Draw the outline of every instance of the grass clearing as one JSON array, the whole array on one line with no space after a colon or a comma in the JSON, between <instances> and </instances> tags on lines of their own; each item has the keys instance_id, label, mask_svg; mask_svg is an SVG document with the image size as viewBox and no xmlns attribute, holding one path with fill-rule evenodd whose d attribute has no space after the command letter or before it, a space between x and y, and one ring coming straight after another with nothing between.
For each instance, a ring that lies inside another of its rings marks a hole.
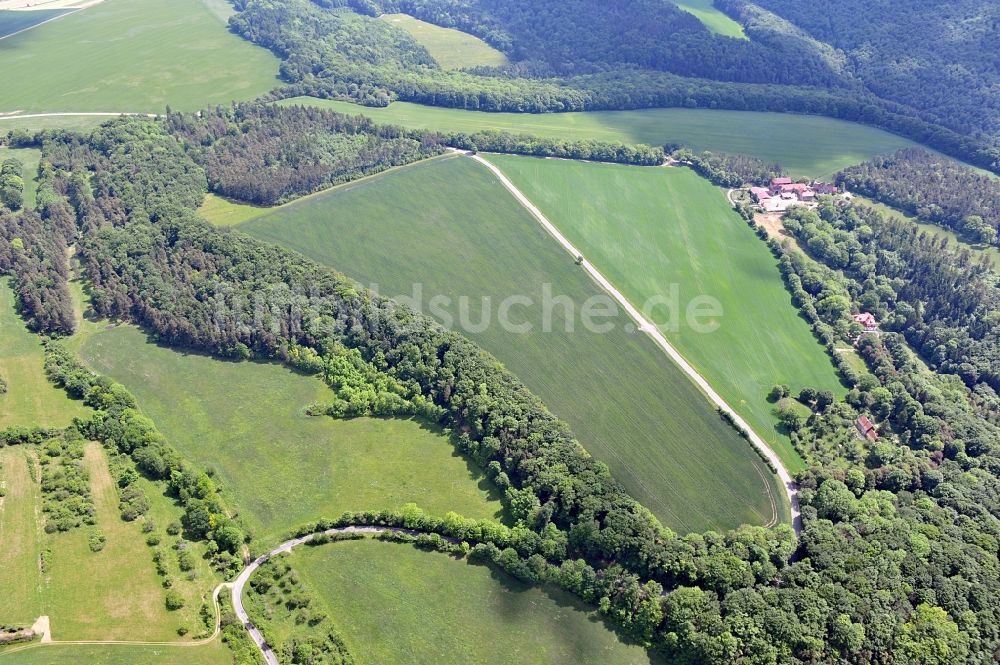
<instances>
[{"instance_id":1,"label":"grass clearing","mask_svg":"<svg viewBox=\"0 0 1000 665\"><path fill-rule=\"evenodd\" d=\"M0 394L0 429L12 426L25 426L36 425L54 427L65 427L77 416L85 416L91 411L80 402L69 400L63 391L52 385L45 377L43 351L40 339L29 331L15 310L15 297L8 278L0 278L0 375L8 384L7 394Z\"/></svg>"},{"instance_id":2,"label":"grass clearing","mask_svg":"<svg viewBox=\"0 0 1000 665\"><path fill-rule=\"evenodd\" d=\"M774 384L788 384L795 395L803 385L845 394L829 358L791 302L773 258L766 246L731 209L723 191L686 168L649 168L492 155L488 158L502 169L591 262L641 310L650 298L671 297L671 289L677 287L679 310L670 323L669 304L647 312L671 342L712 385L775 449L792 472L804 465L786 437L778 433L767 394ZM722 305L722 316L700 320L718 325L714 332L701 333L685 313L690 302L705 294Z\"/></svg>"},{"instance_id":3,"label":"grass clearing","mask_svg":"<svg viewBox=\"0 0 1000 665\"><path fill-rule=\"evenodd\" d=\"M39 483L31 478L28 465L37 464L33 451L25 447L12 446L0 449L0 484L5 494L0 500L0 580L0 623L29 626L42 614L42 597L39 574L40 540L40 516L41 504Z\"/></svg>"},{"instance_id":4,"label":"grass clearing","mask_svg":"<svg viewBox=\"0 0 1000 665\"><path fill-rule=\"evenodd\" d=\"M472 132L491 129L571 140L589 139L658 145L677 142L698 151L705 150L753 155L768 161L776 161L793 174L812 177L829 177L842 168L903 147L917 147L915 142L865 125L818 116L775 113L680 108L535 114L491 113L396 102L385 108L366 107L347 102L298 97L279 102L285 105L304 104L352 114L363 114L379 122L444 132Z\"/></svg>"},{"instance_id":5,"label":"grass clearing","mask_svg":"<svg viewBox=\"0 0 1000 665\"><path fill-rule=\"evenodd\" d=\"M135 395L141 407L184 457L199 467L214 469L232 507L239 509L259 540L275 539L297 525L351 510L396 508L411 500L432 514L444 515L449 509L476 518L498 516L502 505L490 495L489 483L478 480L478 472L457 454L445 435L414 420L361 418L345 420L306 416L303 409L311 403L328 399L328 389L316 378L302 376L276 364L223 362L206 356L180 353L152 344L140 330L126 326L84 335L78 342L81 356L94 370L120 381Z\"/></svg>"},{"instance_id":6,"label":"grass clearing","mask_svg":"<svg viewBox=\"0 0 1000 665\"><path fill-rule=\"evenodd\" d=\"M20 160L24 166L23 174L24 178L24 209L34 209L36 203L38 166L41 158L41 150L30 148L19 149L0 147L0 163L9 158L15 158ZM0 125L1 132L4 126Z\"/></svg>"},{"instance_id":7,"label":"grass clearing","mask_svg":"<svg viewBox=\"0 0 1000 665\"><path fill-rule=\"evenodd\" d=\"M441 27L406 14L384 14L378 18L407 32L419 43L425 47L437 63L444 69L457 69L484 66L500 66L507 63L506 56L479 38L456 29Z\"/></svg>"},{"instance_id":8,"label":"grass clearing","mask_svg":"<svg viewBox=\"0 0 1000 665\"><path fill-rule=\"evenodd\" d=\"M62 129L81 132L89 132L104 122L111 120L111 116L54 115L52 116L30 117L6 116L0 116L0 134L5 134L11 130L21 129L31 132Z\"/></svg>"},{"instance_id":9,"label":"grass clearing","mask_svg":"<svg viewBox=\"0 0 1000 665\"><path fill-rule=\"evenodd\" d=\"M106 0L100 4L0 42L0 89L4 90L2 111L40 112L45 111L162 112L167 105L180 110L195 110L208 105L258 97L277 85L278 60L268 51L247 42L227 30L218 10L200 0Z\"/></svg>"},{"instance_id":10,"label":"grass clearing","mask_svg":"<svg viewBox=\"0 0 1000 665\"><path fill-rule=\"evenodd\" d=\"M44 10L21 11L5 10L0 10L0 39L28 29L55 18L64 14L70 10L60 9L48 9Z\"/></svg>"},{"instance_id":11,"label":"grass clearing","mask_svg":"<svg viewBox=\"0 0 1000 665\"><path fill-rule=\"evenodd\" d=\"M712 0L671 0L681 9L694 15L712 32L720 35L743 39L748 39L739 23L714 6Z\"/></svg>"},{"instance_id":12,"label":"grass clearing","mask_svg":"<svg viewBox=\"0 0 1000 665\"><path fill-rule=\"evenodd\" d=\"M208 193L202 205L198 210L199 214L215 226L225 227L234 226L245 223L269 212L268 208L233 202L222 197Z\"/></svg>"},{"instance_id":13,"label":"grass clearing","mask_svg":"<svg viewBox=\"0 0 1000 665\"><path fill-rule=\"evenodd\" d=\"M305 582L325 605L358 665L382 665L426 663L480 663L484 665L595 665L609 663L620 665L646 665L652 661L643 648L623 644L590 607L568 594L556 589L529 587L500 572L455 560L443 553L419 551L410 546L364 540L295 549L290 561ZM471 631L460 626L475 626Z\"/></svg>"},{"instance_id":14,"label":"grass clearing","mask_svg":"<svg viewBox=\"0 0 1000 665\"><path fill-rule=\"evenodd\" d=\"M566 295L576 309L599 292L593 283L486 169L469 158L454 157L427 162L289 204L240 228L264 240L280 243L337 269L388 296L413 296L416 283L421 287L424 310L434 295L451 299L447 313L460 323L460 300L467 299L468 323L482 322L482 297L491 299L491 319L480 333L469 326L455 326L496 356L572 428L588 451L608 464L617 479L667 525L681 531L734 527L742 523L763 524L772 518L767 488L755 469L763 468L751 447L720 419L702 394L646 335L628 331L626 315L615 316L613 330L605 334L588 330L563 307L552 307L550 326L544 324L545 285L551 285L550 299ZM498 303L515 294L532 298L534 306L511 309L512 323L529 322L533 329L524 333L507 332L496 321ZM565 332L567 318L572 322L574 333ZM782 493L769 482L776 497Z\"/></svg>"},{"instance_id":15,"label":"grass clearing","mask_svg":"<svg viewBox=\"0 0 1000 665\"><path fill-rule=\"evenodd\" d=\"M231 665L233 661L232 652L218 639L206 645L188 648L159 646L97 645L62 645L54 644L34 647L8 654L0 653L0 662L4 665L77 665L84 662L88 665L199 665Z\"/></svg>"},{"instance_id":16,"label":"grass clearing","mask_svg":"<svg viewBox=\"0 0 1000 665\"><path fill-rule=\"evenodd\" d=\"M182 614L167 612L164 602L164 591L138 523L126 523L120 519L117 488L109 472L105 454L100 444L91 441L86 447L84 460L89 471L97 518L97 527L84 526L65 533L52 534L47 540L52 551L51 564L46 572L45 609L50 618L53 638L57 640L125 640L168 641L178 640L176 629L197 613L197 606ZM88 544L88 536L96 527L106 536L107 542L103 550L93 553Z\"/></svg>"}]
</instances>

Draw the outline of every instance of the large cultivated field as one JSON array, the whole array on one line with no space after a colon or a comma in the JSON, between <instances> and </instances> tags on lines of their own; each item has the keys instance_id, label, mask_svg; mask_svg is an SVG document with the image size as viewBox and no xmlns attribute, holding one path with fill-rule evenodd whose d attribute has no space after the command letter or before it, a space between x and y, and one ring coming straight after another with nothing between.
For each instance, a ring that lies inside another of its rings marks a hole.
<instances>
[{"instance_id":1,"label":"large cultivated field","mask_svg":"<svg viewBox=\"0 0 1000 665\"><path fill-rule=\"evenodd\" d=\"M651 317L681 352L707 378L714 388L764 436L777 445L787 465L795 470L802 462L774 427L773 406L765 400L773 384L787 383L796 393L803 385L843 393L830 360L790 301L771 253L752 231L730 208L723 191L685 168L646 168L504 156L489 156L597 268L638 307L657 296L670 296L672 285L678 288L680 311L671 323L667 304L650 311ZM721 303L722 315L708 321L718 325L713 332L698 333L697 321L687 320L686 309L693 299L704 294Z\"/></svg>"},{"instance_id":2,"label":"large cultivated field","mask_svg":"<svg viewBox=\"0 0 1000 665\"><path fill-rule=\"evenodd\" d=\"M474 36L455 29L445 28L422 21L406 14L384 14L381 19L405 31L426 48L437 63L445 69L452 69L485 66L498 66L508 63L505 55Z\"/></svg>"},{"instance_id":3,"label":"large cultivated field","mask_svg":"<svg viewBox=\"0 0 1000 665\"><path fill-rule=\"evenodd\" d=\"M318 379L302 376L275 364L221 362L205 356L183 354L152 344L135 328L124 327L86 335L79 353L92 368L123 383L137 398L140 406L185 458L202 468L213 469L233 507L239 509L260 540L273 539L297 525L351 510L394 508L413 501L433 515L453 510L470 517L496 517L501 505L489 496L488 487L475 480L479 473L458 457L446 436L413 420L360 418L348 420L306 416L303 409L311 403L330 400L328 390Z\"/></svg>"},{"instance_id":4,"label":"large cultivated field","mask_svg":"<svg viewBox=\"0 0 1000 665\"><path fill-rule=\"evenodd\" d=\"M4 40L0 49L0 111L59 111L162 112L168 104L176 109L191 110L210 104L256 97L277 85L277 59L267 51L252 45L227 31L216 0L107 0L97 5Z\"/></svg>"},{"instance_id":5,"label":"large cultivated field","mask_svg":"<svg viewBox=\"0 0 1000 665\"><path fill-rule=\"evenodd\" d=\"M502 361L559 416L568 421L586 449L608 464L633 495L671 527L682 530L731 527L744 522L763 524L773 517L768 490L780 496L760 474L762 466L748 444L725 425L694 386L645 335L633 332L624 314L597 322L613 324L610 331L598 332L583 325L579 311L568 315L565 306L551 306L550 325L545 326L545 291L579 309L598 291L579 268L482 166L467 158L455 157L417 165L288 205L241 228L260 238L281 243L336 268L391 297L417 295L423 309L463 331ZM531 300L511 308L507 329L499 323L500 303L512 295ZM484 326L482 298L490 299ZM464 299L467 324L461 326Z\"/></svg>"},{"instance_id":6,"label":"large cultivated field","mask_svg":"<svg viewBox=\"0 0 1000 665\"><path fill-rule=\"evenodd\" d=\"M218 639L206 645L194 647L138 646L116 645L54 645L38 646L5 655L0 651L0 665L78 665L82 663L89 665L189 665L230 665L233 661L232 652Z\"/></svg>"},{"instance_id":7,"label":"large cultivated field","mask_svg":"<svg viewBox=\"0 0 1000 665\"><path fill-rule=\"evenodd\" d=\"M0 39L28 29L32 27L51 20L64 14L67 10L59 9L24 11L13 11L0 9Z\"/></svg>"},{"instance_id":8,"label":"large cultivated field","mask_svg":"<svg viewBox=\"0 0 1000 665\"><path fill-rule=\"evenodd\" d=\"M0 277L0 375L8 385L7 393L0 395L0 429L10 426L25 426L36 425L56 427L64 427L72 421L73 417L85 415L89 410L80 403L67 400L63 392L48 382L43 369L44 357L40 339L29 331L15 310L15 296L9 284L9 279Z\"/></svg>"},{"instance_id":9,"label":"large cultivated field","mask_svg":"<svg viewBox=\"0 0 1000 665\"><path fill-rule=\"evenodd\" d=\"M651 660L644 648L622 644L587 605L559 590L528 587L505 575L434 552L421 552L409 546L371 541L354 541L296 550L289 561L327 609L358 665L387 665L421 663L480 663L484 665L647 665Z\"/></svg>"},{"instance_id":10,"label":"large cultivated field","mask_svg":"<svg viewBox=\"0 0 1000 665\"><path fill-rule=\"evenodd\" d=\"M367 115L381 122L445 132L456 131L471 132L492 129L572 140L590 139L659 145L677 143L694 149L754 155L769 161L776 161L795 175L827 178L839 169L900 148L916 146L914 142L865 125L816 116L771 113L677 108L619 111L538 114L488 113L396 102L385 108L365 107L346 102L299 97L281 103L315 105L347 113Z\"/></svg>"}]
</instances>

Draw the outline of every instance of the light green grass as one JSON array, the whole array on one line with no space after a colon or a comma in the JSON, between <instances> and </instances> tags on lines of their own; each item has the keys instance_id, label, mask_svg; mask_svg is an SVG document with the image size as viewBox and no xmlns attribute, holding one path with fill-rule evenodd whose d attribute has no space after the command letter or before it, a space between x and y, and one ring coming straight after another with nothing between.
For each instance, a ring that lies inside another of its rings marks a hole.
<instances>
[{"instance_id":1,"label":"light green grass","mask_svg":"<svg viewBox=\"0 0 1000 665\"><path fill-rule=\"evenodd\" d=\"M561 590L528 587L501 573L453 559L442 553L419 551L409 546L367 540L346 542L295 550L290 560L303 580L326 606L358 665L375 665L451 663L475 663L485 665L644 665L652 662L644 648L623 644L590 607Z\"/></svg>"},{"instance_id":2,"label":"light green grass","mask_svg":"<svg viewBox=\"0 0 1000 665\"><path fill-rule=\"evenodd\" d=\"M31 132L35 132L44 130L63 129L73 131L88 132L114 117L64 115L64 116L23 117L11 116L0 116L0 135L5 135L9 131L21 129Z\"/></svg>"},{"instance_id":3,"label":"light green grass","mask_svg":"<svg viewBox=\"0 0 1000 665\"><path fill-rule=\"evenodd\" d=\"M42 612L42 591L39 574L40 538L40 488L38 482L31 479L27 464L37 464L33 451L26 447L14 446L0 449L0 484L7 495L0 499L0 624L30 626Z\"/></svg>"},{"instance_id":4,"label":"light green grass","mask_svg":"<svg viewBox=\"0 0 1000 665\"><path fill-rule=\"evenodd\" d=\"M232 652L218 639L206 645L193 647L72 645L43 645L7 654L0 650L0 663L7 665L78 665L84 663L91 665L232 665Z\"/></svg>"},{"instance_id":5,"label":"light green grass","mask_svg":"<svg viewBox=\"0 0 1000 665\"><path fill-rule=\"evenodd\" d=\"M24 181L24 209L33 209L36 203L37 185L37 171L41 156L41 151L37 149L17 149L0 147L0 163L9 158L19 159L24 165L23 173ZM0 123L0 133L4 126Z\"/></svg>"},{"instance_id":6,"label":"light green grass","mask_svg":"<svg viewBox=\"0 0 1000 665\"><path fill-rule=\"evenodd\" d=\"M108 470L106 457L99 443L89 442L87 446L84 460L90 474L91 488L96 510L97 528L108 538L105 548L99 552L90 551L87 538L94 527L87 526L46 537L46 545L52 549L51 563L45 574L45 612L49 615L53 638L57 640L122 640L171 641L180 640L175 630L182 625L196 627L198 604L173 613L165 609L165 594L138 522L128 523L120 519L116 485ZM209 592L214 584L208 580Z\"/></svg>"},{"instance_id":7,"label":"light green grass","mask_svg":"<svg viewBox=\"0 0 1000 665\"><path fill-rule=\"evenodd\" d=\"M487 483L475 480L479 473L458 456L446 436L413 420L360 418L348 420L306 416L303 409L310 403L329 400L330 392L318 379L302 376L275 364L222 362L205 356L180 353L149 343L144 334L132 327L121 327L87 335L80 345L80 354L93 369L123 383L137 398L142 411L151 417L173 446L198 467L214 469L231 506L239 509L259 540L272 540L298 525L351 510L394 508L413 501L432 514L444 515L449 509L470 517L494 517L502 510L498 501L489 498Z\"/></svg>"},{"instance_id":8,"label":"light green grass","mask_svg":"<svg viewBox=\"0 0 1000 665\"><path fill-rule=\"evenodd\" d=\"M896 217L914 224L922 231L936 238L948 238L950 248L957 250L966 249L977 259L986 258L994 268L1000 268L1000 249L995 246L969 243L958 234L951 230L934 224L919 221L916 217L888 205L854 194L855 199L877 210L886 216Z\"/></svg>"},{"instance_id":9,"label":"light green grass","mask_svg":"<svg viewBox=\"0 0 1000 665\"><path fill-rule=\"evenodd\" d=\"M589 139L658 145L679 143L695 149L753 155L768 161L776 161L796 176L829 177L840 169L901 148L918 146L914 142L865 125L817 116L774 113L676 108L622 111L557 113L542 114L491 113L396 102L385 108L366 107L346 102L300 97L282 101L283 105L306 104L353 114L363 114L380 122L444 132L453 131L472 132L491 129L571 140Z\"/></svg>"},{"instance_id":10,"label":"light green grass","mask_svg":"<svg viewBox=\"0 0 1000 665\"><path fill-rule=\"evenodd\" d=\"M235 226L256 218L268 212L267 208L232 202L227 199L210 193L206 195L205 199L198 212L203 217L214 225L222 227Z\"/></svg>"},{"instance_id":11,"label":"light green grass","mask_svg":"<svg viewBox=\"0 0 1000 665\"><path fill-rule=\"evenodd\" d=\"M278 58L229 32L219 14L200 0L107 0L101 4L5 40L0 51L0 90L4 91L1 111L22 110L28 112L59 111L162 112L167 105L179 110L195 110L207 105L254 98L277 86Z\"/></svg>"},{"instance_id":12,"label":"light green grass","mask_svg":"<svg viewBox=\"0 0 1000 665\"><path fill-rule=\"evenodd\" d=\"M725 36L745 39L747 38L741 25L714 6L712 0L672 0L677 6L695 16L712 32Z\"/></svg>"},{"instance_id":13,"label":"light green grass","mask_svg":"<svg viewBox=\"0 0 1000 665\"><path fill-rule=\"evenodd\" d=\"M774 259L763 242L731 209L723 191L686 168L649 168L495 155L489 156L595 266L639 309L651 298L670 295L672 284L678 287L681 312L672 324L660 326L665 335L714 387L775 448L793 472L803 465L787 438L778 434L766 395L774 384L787 383L795 394L804 385L844 394L832 363L790 301ZM715 332L699 333L684 314L689 302L705 294L722 305ZM656 323L666 322L669 312L660 306L647 314Z\"/></svg>"},{"instance_id":14,"label":"light green grass","mask_svg":"<svg viewBox=\"0 0 1000 665\"><path fill-rule=\"evenodd\" d=\"M43 350L40 339L29 331L15 309L15 297L8 278L0 277L0 376L6 380L8 387L7 394L0 394L0 429L11 426L27 426L36 425L54 427L66 427L74 417L87 415L90 411L79 402L69 400L63 391L52 385L45 376Z\"/></svg>"},{"instance_id":15,"label":"light green grass","mask_svg":"<svg viewBox=\"0 0 1000 665\"><path fill-rule=\"evenodd\" d=\"M405 14L385 14L379 18L407 32L419 43L425 47L437 63L444 69L456 69L483 66L500 66L507 63L506 56L477 37L456 29L441 27Z\"/></svg>"},{"instance_id":16,"label":"light green grass","mask_svg":"<svg viewBox=\"0 0 1000 665\"><path fill-rule=\"evenodd\" d=\"M567 296L577 309L599 290L484 167L462 156L423 163L290 204L241 228L264 240L280 243L336 268L387 296L413 295L416 282L421 285L425 313L432 297L448 296L456 327L496 356L557 414L568 422L589 452L605 463L634 496L671 527L682 531L732 527L742 523L765 523L772 515L766 488L756 469L760 463L748 444L723 423L700 392L645 335L627 332L628 318L617 315L610 333L589 332L574 316L575 332L565 333L566 309L555 307L548 333L543 326L543 286L550 283L552 296ZM533 298L534 307L512 309L511 323L531 322L533 329L528 333L506 332L497 322L498 303L513 294ZM480 322L483 296L491 298L492 323L481 333L459 325L459 298L469 298L469 322Z\"/></svg>"}]
</instances>

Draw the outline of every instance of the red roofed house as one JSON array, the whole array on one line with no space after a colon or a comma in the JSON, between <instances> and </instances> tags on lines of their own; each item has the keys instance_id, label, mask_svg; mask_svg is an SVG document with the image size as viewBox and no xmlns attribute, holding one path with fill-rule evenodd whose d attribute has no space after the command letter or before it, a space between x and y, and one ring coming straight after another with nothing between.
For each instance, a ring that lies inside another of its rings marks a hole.
<instances>
[{"instance_id":1,"label":"red roofed house","mask_svg":"<svg viewBox=\"0 0 1000 665\"><path fill-rule=\"evenodd\" d=\"M839 188L829 183L819 181L813 182L813 188L817 194L836 194L839 192Z\"/></svg>"},{"instance_id":2,"label":"red roofed house","mask_svg":"<svg viewBox=\"0 0 1000 665\"><path fill-rule=\"evenodd\" d=\"M765 199L770 198L770 193L768 189L763 187L751 187L750 191L752 195L759 204Z\"/></svg>"},{"instance_id":3,"label":"red roofed house","mask_svg":"<svg viewBox=\"0 0 1000 665\"><path fill-rule=\"evenodd\" d=\"M792 184L792 179L789 177L779 177L777 178L773 178L770 183L772 188L776 188L785 185Z\"/></svg>"},{"instance_id":4,"label":"red roofed house","mask_svg":"<svg viewBox=\"0 0 1000 665\"><path fill-rule=\"evenodd\" d=\"M856 422L856 427L861 434L870 441L874 442L878 440L879 436L874 425L867 416L861 415Z\"/></svg>"},{"instance_id":5,"label":"red roofed house","mask_svg":"<svg viewBox=\"0 0 1000 665\"><path fill-rule=\"evenodd\" d=\"M863 326L865 332L874 332L877 328L877 322L875 318L871 313L866 312L864 313L855 314L853 317L856 322Z\"/></svg>"}]
</instances>

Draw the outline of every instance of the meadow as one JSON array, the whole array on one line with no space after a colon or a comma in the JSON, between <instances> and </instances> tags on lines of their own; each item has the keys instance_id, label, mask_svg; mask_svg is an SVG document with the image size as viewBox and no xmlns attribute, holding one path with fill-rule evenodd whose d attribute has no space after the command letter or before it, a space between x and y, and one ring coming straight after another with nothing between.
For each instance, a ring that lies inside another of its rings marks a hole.
<instances>
[{"instance_id":1,"label":"meadow","mask_svg":"<svg viewBox=\"0 0 1000 665\"><path fill-rule=\"evenodd\" d=\"M559 589L530 587L489 568L455 560L443 553L418 551L412 546L366 540L297 549L289 560L316 597L323 602L358 665L384 665L420 663L481 663L485 665L595 665L613 662L617 665L646 665L652 660L642 647L623 644L590 607Z\"/></svg>"},{"instance_id":2,"label":"meadow","mask_svg":"<svg viewBox=\"0 0 1000 665\"><path fill-rule=\"evenodd\" d=\"M725 36L743 39L747 38L741 25L713 5L712 0L672 0L677 6L695 16L712 32Z\"/></svg>"},{"instance_id":3,"label":"meadow","mask_svg":"<svg viewBox=\"0 0 1000 665\"><path fill-rule=\"evenodd\" d=\"M181 353L152 344L140 330L125 326L83 335L77 342L82 359L96 371L121 382L135 395L140 406L181 454L196 466L213 470L231 508L238 509L259 541L274 540L297 525L351 510L397 508L407 502L415 502L431 514L442 515L450 510L475 518L499 516L502 505L489 494L490 488L456 451L444 433L413 420L360 418L343 420L305 415L305 407L312 403L329 400L330 392L322 382L274 364L224 362L206 356Z\"/></svg>"},{"instance_id":4,"label":"meadow","mask_svg":"<svg viewBox=\"0 0 1000 665\"><path fill-rule=\"evenodd\" d=\"M569 140L587 139L656 145L681 144L698 151L705 150L753 155L768 161L776 161L795 176L827 178L842 168L900 148L917 146L913 141L864 125L818 116L792 114L679 108L539 114L490 113L395 102L384 108L366 107L347 102L298 97L279 102L285 105L303 104L322 107L345 113L366 115L380 122L442 132L472 132L492 129Z\"/></svg>"},{"instance_id":5,"label":"meadow","mask_svg":"<svg viewBox=\"0 0 1000 665\"><path fill-rule=\"evenodd\" d=\"M483 66L499 66L507 63L506 56L479 38L459 30L442 27L423 21L406 14L384 14L379 18L407 32L419 43L425 47L437 63L444 69L456 69Z\"/></svg>"},{"instance_id":6,"label":"meadow","mask_svg":"<svg viewBox=\"0 0 1000 665\"><path fill-rule=\"evenodd\" d=\"M78 665L83 662L89 665L187 665L194 663L201 665L230 665L233 661L232 652L218 639L206 645L186 648L180 647L112 645L46 645L13 652L8 655L0 650L0 663L14 665Z\"/></svg>"},{"instance_id":7,"label":"meadow","mask_svg":"<svg viewBox=\"0 0 1000 665\"><path fill-rule=\"evenodd\" d=\"M650 311L650 317L676 347L779 453L791 471L803 466L787 438L779 433L766 396L774 384L788 384L795 395L804 385L845 394L829 358L791 302L772 254L742 219L732 211L724 192L686 168L649 168L495 155L489 156L596 267L640 309L650 298L669 295L671 286L677 285L681 312L668 323L669 311L662 306ZM721 316L702 320L718 327L704 334L683 313L689 302L704 294L721 303Z\"/></svg>"},{"instance_id":8,"label":"meadow","mask_svg":"<svg viewBox=\"0 0 1000 665\"><path fill-rule=\"evenodd\" d=\"M41 151L37 149L19 149L0 147L0 163L9 158L16 158L24 164L24 198L23 205L24 209L33 209L36 203L37 183L37 171L41 156ZM5 127L0 124L0 133Z\"/></svg>"},{"instance_id":9,"label":"meadow","mask_svg":"<svg viewBox=\"0 0 1000 665\"><path fill-rule=\"evenodd\" d=\"M198 212L206 219L216 226L233 226L240 225L267 213L269 209L261 207L232 202L222 197L209 193L205 198L203 203Z\"/></svg>"},{"instance_id":10,"label":"meadow","mask_svg":"<svg viewBox=\"0 0 1000 665\"><path fill-rule=\"evenodd\" d=\"M7 392L0 395L0 429L11 426L25 426L36 425L54 427L65 427L77 416L85 416L90 410L81 403L67 399L64 392L51 384L45 376L43 350L40 339L29 331L15 310L15 297L8 278L0 278L0 377L4 378L8 386Z\"/></svg>"},{"instance_id":11,"label":"meadow","mask_svg":"<svg viewBox=\"0 0 1000 665\"><path fill-rule=\"evenodd\" d=\"M35 511L40 509L40 489L37 480L33 480L28 465L35 465L37 479L37 459L32 450L13 446L0 449L0 485L6 494L0 501L0 570L4 571L0 578L0 624L31 625L42 612L42 592L38 570L38 564L41 551L40 525Z\"/></svg>"},{"instance_id":12,"label":"meadow","mask_svg":"<svg viewBox=\"0 0 1000 665\"><path fill-rule=\"evenodd\" d=\"M40 112L45 111L162 112L167 105L179 110L195 110L207 105L257 97L277 85L278 61L271 53L228 32L216 0L106 0L100 4L3 41L0 45L0 89L4 90L2 111Z\"/></svg>"},{"instance_id":13,"label":"meadow","mask_svg":"<svg viewBox=\"0 0 1000 665\"><path fill-rule=\"evenodd\" d=\"M464 299L467 325L455 326L498 358L571 427L589 453L608 464L617 479L668 526L681 531L734 527L742 523L764 524L773 516L767 491L780 495L749 445L718 417L704 396L647 337L632 330L625 314L611 317L612 331L589 330L563 306L552 307L548 326L543 306L547 287L552 299L566 297L575 309L600 292L589 279L483 166L461 156L426 162L294 202L239 228L259 238L280 243L337 269L389 297L406 296L412 301L418 288L423 298L418 304L426 313L433 297L449 299L442 313L460 325ZM530 331L510 332L493 317L500 302L513 294L530 298L534 305L511 309L511 324L530 323Z\"/></svg>"},{"instance_id":14,"label":"meadow","mask_svg":"<svg viewBox=\"0 0 1000 665\"><path fill-rule=\"evenodd\" d=\"M0 39L18 32L23 31L64 14L68 10L58 9L50 10L15 11L7 10L0 10Z\"/></svg>"}]
</instances>

